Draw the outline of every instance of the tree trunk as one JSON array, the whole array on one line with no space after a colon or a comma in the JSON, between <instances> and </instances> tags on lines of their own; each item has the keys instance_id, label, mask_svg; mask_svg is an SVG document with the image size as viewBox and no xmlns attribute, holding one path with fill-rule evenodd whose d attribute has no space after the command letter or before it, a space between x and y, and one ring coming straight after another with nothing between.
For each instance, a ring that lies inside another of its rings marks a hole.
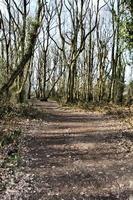
<instances>
[{"instance_id":1,"label":"tree trunk","mask_svg":"<svg viewBox=\"0 0 133 200\"><path fill-rule=\"evenodd\" d=\"M29 37L28 46L26 51L22 57L21 58L16 68L16 69L12 74L8 81L4 84L0 90L0 95L1 99L2 97L9 89L13 84L15 80L23 71L25 67L25 66L31 57L33 53L34 48L36 41L38 30L40 26L40 19L42 8L43 8L40 0L38 0L38 7L39 5L38 10L36 16L35 21L32 26L31 32L29 33Z\"/></svg>"}]
</instances>

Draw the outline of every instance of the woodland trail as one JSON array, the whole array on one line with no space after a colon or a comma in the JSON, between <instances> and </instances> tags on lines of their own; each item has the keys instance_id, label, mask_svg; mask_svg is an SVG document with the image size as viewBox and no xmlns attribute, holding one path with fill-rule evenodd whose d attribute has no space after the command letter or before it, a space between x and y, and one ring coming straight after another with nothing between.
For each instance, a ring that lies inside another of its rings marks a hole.
<instances>
[{"instance_id":1,"label":"woodland trail","mask_svg":"<svg viewBox=\"0 0 133 200\"><path fill-rule=\"evenodd\" d=\"M27 176L32 177L28 183L30 188L28 192L23 191L20 197L15 197L12 199L43 200L110 200L114 200L118 199L123 200L133 200L133 152L133 135L131 130L126 129L120 120L103 114L66 110L53 101L45 102L35 101L37 102L33 102L33 106L37 111L36 118L33 114L29 120L25 121L25 135L22 153L24 161L23 165L23 169L27 175Z\"/></svg>"}]
</instances>

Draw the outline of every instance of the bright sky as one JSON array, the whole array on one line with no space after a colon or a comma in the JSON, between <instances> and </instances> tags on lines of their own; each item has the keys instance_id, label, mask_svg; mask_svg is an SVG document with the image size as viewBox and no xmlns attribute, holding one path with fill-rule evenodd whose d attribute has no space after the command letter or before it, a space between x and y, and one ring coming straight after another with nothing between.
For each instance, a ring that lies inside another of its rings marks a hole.
<instances>
[{"instance_id":1,"label":"bright sky","mask_svg":"<svg viewBox=\"0 0 133 200\"><path fill-rule=\"evenodd\" d=\"M127 66L126 73L126 78L127 82L133 78L133 76L132 78L133 74L131 77L131 66ZM36 4L37 0L31 0L30 10L32 15L34 15L36 7ZM4 0L0 0L0 8L3 14L7 13L6 12L6 9L4 5ZM100 0L100 7L105 4L104 0ZM93 3L96 4L97 2L97 0L93 0ZM16 0L16 1L19 5L20 0ZM104 14L103 17L105 14L104 12ZM50 0L46 0L48 1Z\"/></svg>"},{"instance_id":2,"label":"bright sky","mask_svg":"<svg viewBox=\"0 0 133 200\"><path fill-rule=\"evenodd\" d=\"M34 13L36 6L36 4L37 0L33 0L35 1L31 0L31 12ZM4 0L0 0L0 8L3 13L7 11L6 10L4 4ZM100 0L100 5L101 7L104 3L105 5L104 1L105 0ZM93 0L94 4L98 3L97 2L97 0ZM16 0L17 4L19 4L20 0ZM49 0L47 0L47 1L48 1Z\"/></svg>"}]
</instances>

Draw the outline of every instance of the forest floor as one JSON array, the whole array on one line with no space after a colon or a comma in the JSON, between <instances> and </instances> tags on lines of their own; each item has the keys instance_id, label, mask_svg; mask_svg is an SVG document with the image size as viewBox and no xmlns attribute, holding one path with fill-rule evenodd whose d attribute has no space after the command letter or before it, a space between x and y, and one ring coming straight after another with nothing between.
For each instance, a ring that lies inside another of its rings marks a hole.
<instances>
[{"instance_id":1,"label":"forest floor","mask_svg":"<svg viewBox=\"0 0 133 200\"><path fill-rule=\"evenodd\" d=\"M73 110L62 107L53 101L45 102L35 101L30 103L32 104L32 109L26 113L26 118L22 118L17 116L9 120L4 121L2 118L0 121L0 131L9 129L9 126L20 128L22 129L22 136L19 148L19 152L21 156L21 160L18 167L14 169L11 165L6 168L0 167L1 182L5 184L4 189L0 189L0 199L3 200L118 200L133 200L133 131L131 127L121 119L116 116L108 115L104 113L96 112L86 112L82 110Z\"/></svg>"}]
</instances>

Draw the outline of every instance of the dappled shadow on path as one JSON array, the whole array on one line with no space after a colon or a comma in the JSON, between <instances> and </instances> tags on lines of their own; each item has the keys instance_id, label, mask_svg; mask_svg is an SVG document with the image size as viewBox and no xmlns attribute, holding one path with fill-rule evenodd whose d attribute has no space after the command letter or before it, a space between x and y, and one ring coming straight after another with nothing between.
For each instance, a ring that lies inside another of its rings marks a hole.
<instances>
[{"instance_id":1,"label":"dappled shadow on path","mask_svg":"<svg viewBox=\"0 0 133 200\"><path fill-rule=\"evenodd\" d=\"M31 130L29 125L25 139L26 146L28 147L28 152L25 156L26 165L35 175L34 183L36 188L39 188L34 196L31 195L31 199L39 200L64 200L94 200L113 200L117 199L124 200L128 200L131 194L133 194L132 188L133 186L133 156L131 147L133 142L133 135L130 130L126 131L119 127L119 122L111 119L107 116L101 115L71 112L63 111L54 103L43 104L35 105L35 114L28 113L27 115L33 119L42 119L42 125L38 127L35 123L34 130ZM49 122L46 126L43 121Z\"/></svg>"},{"instance_id":2,"label":"dappled shadow on path","mask_svg":"<svg viewBox=\"0 0 133 200\"><path fill-rule=\"evenodd\" d=\"M66 195L62 195L61 197L57 195L52 195L52 197L50 197L44 198L43 193L40 193L38 197L38 194L36 194L31 198L36 199L39 197L40 199L49 200L132 200L133 196L132 197L133 191L129 190L125 190L125 191L119 193L119 195L113 194L109 194L111 193L104 195L89 195L91 196L87 195L88 196L84 195L74 194L73 192Z\"/></svg>"},{"instance_id":3,"label":"dappled shadow on path","mask_svg":"<svg viewBox=\"0 0 133 200\"><path fill-rule=\"evenodd\" d=\"M81 123L85 122L98 121L98 122L103 121L103 119L109 120L110 119L109 116L105 115L102 115L102 119L101 116L94 114L96 115L91 114L89 115L86 113L73 112L66 110L62 110L57 103L53 101L41 103L43 102L38 102L33 106L35 107L31 106L30 107L25 109L23 115L28 118L31 119L41 119L48 122L72 122L76 123L83 122Z\"/></svg>"},{"instance_id":4,"label":"dappled shadow on path","mask_svg":"<svg viewBox=\"0 0 133 200\"><path fill-rule=\"evenodd\" d=\"M77 123L83 121L81 122L95 121L99 121L99 122L103 120L101 117L97 116L89 116L85 114L78 114L80 113L73 114L65 112L59 113L61 112L57 113L53 113L48 111L49 110L43 111L41 111L36 108L34 108L30 107L28 111L27 109L26 111L23 115L28 118L31 119L40 119L44 120L48 122L72 122ZM109 119L106 115L102 117L105 118L103 119L109 120ZM52 109L50 108L49 108L50 110Z\"/></svg>"}]
</instances>

